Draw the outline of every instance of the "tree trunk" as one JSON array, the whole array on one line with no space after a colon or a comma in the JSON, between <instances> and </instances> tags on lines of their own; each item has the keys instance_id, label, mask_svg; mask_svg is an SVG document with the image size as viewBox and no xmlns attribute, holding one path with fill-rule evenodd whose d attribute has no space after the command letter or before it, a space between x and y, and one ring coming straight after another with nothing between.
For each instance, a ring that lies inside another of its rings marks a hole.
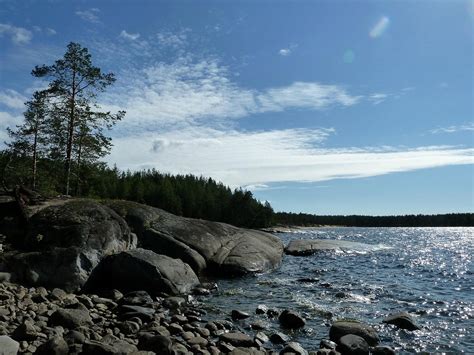
<instances>
[{"instance_id":1,"label":"tree trunk","mask_svg":"<svg viewBox=\"0 0 474 355\"><path fill-rule=\"evenodd\" d=\"M32 165L32 177L33 181L32 182L32 187L34 191L36 189L36 185L37 165L37 148L38 128L38 117L36 117L34 132L33 154Z\"/></svg>"},{"instance_id":2,"label":"tree trunk","mask_svg":"<svg viewBox=\"0 0 474 355\"><path fill-rule=\"evenodd\" d=\"M77 176L76 183L75 194L77 197L80 193L79 188L80 190L80 175L81 161L82 147L82 143L84 135L82 133L79 140L78 154L77 161Z\"/></svg>"},{"instance_id":3,"label":"tree trunk","mask_svg":"<svg viewBox=\"0 0 474 355\"><path fill-rule=\"evenodd\" d=\"M71 161L73 141L74 134L75 112L75 105L76 85L75 81L76 77L76 72L74 67L73 70L72 88L71 99L71 103L69 120L68 125L68 136L66 152L65 176L66 184L66 195L69 195L70 185L70 177L72 161Z\"/></svg>"}]
</instances>

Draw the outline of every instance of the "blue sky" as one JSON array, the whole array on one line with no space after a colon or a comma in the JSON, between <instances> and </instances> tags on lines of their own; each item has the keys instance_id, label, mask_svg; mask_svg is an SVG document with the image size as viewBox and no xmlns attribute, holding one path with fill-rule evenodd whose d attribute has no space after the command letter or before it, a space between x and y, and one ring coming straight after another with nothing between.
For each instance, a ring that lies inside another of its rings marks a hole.
<instances>
[{"instance_id":1,"label":"blue sky","mask_svg":"<svg viewBox=\"0 0 474 355\"><path fill-rule=\"evenodd\" d=\"M329 214L383 214L472 212L474 204L473 178L474 148L473 67L474 1L468 1L174 1L18 1L0 0L0 139L7 140L5 128L21 122L24 101L45 84L29 76L34 65L51 63L63 55L67 42L77 41L89 49L97 66L115 73L118 80L99 100L104 109L128 111L125 119L110 132L115 146L107 161L123 169L157 168L162 171L210 176L231 186L251 189L257 198L270 201L276 210Z\"/></svg>"}]
</instances>

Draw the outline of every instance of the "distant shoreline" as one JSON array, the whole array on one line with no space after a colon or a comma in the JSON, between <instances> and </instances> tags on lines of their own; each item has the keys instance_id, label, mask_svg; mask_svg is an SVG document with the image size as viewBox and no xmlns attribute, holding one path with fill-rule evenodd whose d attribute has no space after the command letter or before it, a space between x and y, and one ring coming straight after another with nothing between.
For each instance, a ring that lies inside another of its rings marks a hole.
<instances>
[{"instance_id":1,"label":"distant shoreline","mask_svg":"<svg viewBox=\"0 0 474 355\"><path fill-rule=\"evenodd\" d=\"M305 227L317 228L323 226L356 227L470 227L474 226L474 213L455 213L431 215L404 215L382 216L346 215L315 215L303 213L298 213L276 212L274 219L276 228L282 227L290 229Z\"/></svg>"},{"instance_id":2,"label":"distant shoreline","mask_svg":"<svg viewBox=\"0 0 474 355\"><path fill-rule=\"evenodd\" d=\"M474 227L469 225L465 226L453 226L449 225L443 226L421 226L423 225L415 226L362 226L340 225L322 225L302 226L294 225L292 226L278 226L265 228L261 228L260 230L268 233L294 233L300 231L315 229L320 228L418 228L422 227L429 228L447 228L449 227L458 228L460 227L467 228Z\"/></svg>"}]
</instances>

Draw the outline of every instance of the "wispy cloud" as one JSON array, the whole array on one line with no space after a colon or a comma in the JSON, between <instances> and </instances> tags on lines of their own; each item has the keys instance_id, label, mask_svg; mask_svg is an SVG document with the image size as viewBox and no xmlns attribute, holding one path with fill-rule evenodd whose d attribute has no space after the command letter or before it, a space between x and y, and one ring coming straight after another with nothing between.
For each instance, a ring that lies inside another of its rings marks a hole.
<instances>
[{"instance_id":1,"label":"wispy cloud","mask_svg":"<svg viewBox=\"0 0 474 355\"><path fill-rule=\"evenodd\" d=\"M277 112L293 109L321 110L334 106L350 106L360 102L361 96L351 94L343 86L322 84L315 82L295 82L286 86L269 88L265 90L258 90L241 87L232 81L228 68L221 66L216 59L206 59L194 61L188 57L183 57L171 64L161 62L144 69L127 73L122 81L127 84L115 92L108 95L103 103L112 110L121 107L127 111L127 122L131 125L147 125L174 124L181 121L189 122L212 118L219 120L244 117L254 113Z\"/></svg>"},{"instance_id":2,"label":"wispy cloud","mask_svg":"<svg viewBox=\"0 0 474 355\"><path fill-rule=\"evenodd\" d=\"M83 10L79 10L74 13L78 16L83 20L92 23L100 23L99 15L98 15L100 11L98 8L90 8L92 9Z\"/></svg>"},{"instance_id":3,"label":"wispy cloud","mask_svg":"<svg viewBox=\"0 0 474 355\"><path fill-rule=\"evenodd\" d=\"M24 108L24 104L27 100L27 98L23 95L14 90L10 89L6 89L8 90L0 90L0 105L6 106L7 107L11 109L22 109Z\"/></svg>"},{"instance_id":4,"label":"wispy cloud","mask_svg":"<svg viewBox=\"0 0 474 355\"><path fill-rule=\"evenodd\" d=\"M165 46L177 48L181 48L185 46L188 40L188 35L191 31L186 28L177 32L165 31L160 32L156 34L156 38L158 42L161 46Z\"/></svg>"},{"instance_id":5,"label":"wispy cloud","mask_svg":"<svg viewBox=\"0 0 474 355\"><path fill-rule=\"evenodd\" d=\"M52 36L50 35L55 35L57 34L56 30L53 29L48 27L49 28L44 28L35 25L33 28L34 31L39 33L43 33Z\"/></svg>"},{"instance_id":6,"label":"wispy cloud","mask_svg":"<svg viewBox=\"0 0 474 355\"><path fill-rule=\"evenodd\" d=\"M287 47L283 48L278 51L279 55L283 56L287 56L291 55L294 50L298 47L298 44L293 43Z\"/></svg>"},{"instance_id":7,"label":"wispy cloud","mask_svg":"<svg viewBox=\"0 0 474 355\"><path fill-rule=\"evenodd\" d=\"M153 167L173 173L190 173L213 177L234 187L252 185L261 187L270 183L290 181L296 182L321 181L344 178L359 178L436 167L474 163L474 149L444 146L435 146L411 148L401 147L330 148L322 148L321 145L332 132L324 129L315 130L290 129L261 132L245 132L233 130L220 130L195 126L184 129L114 139L115 146L108 160L117 164L121 168L140 169Z\"/></svg>"},{"instance_id":8,"label":"wispy cloud","mask_svg":"<svg viewBox=\"0 0 474 355\"><path fill-rule=\"evenodd\" d=\"M388 95L389 94L379 93L373 93L375 94L371 94L368 96L368 100L372 102L375 105L379 104L387 99Z\"/></svg>"},{"instance_id":9,"label":"wispy cloud","mask_svg":"<svg viewBox=\"0 0 474 355\"><path fill-rule=\"evenodd\" d=\"M448 133L454 133L464 131L474 131L474 123L466 123L468 124L458 125L454 125L446 127L441 127L434 129L430 130L429 132L433 134Z\"/></svg>"},{"instance_id":10,"label":"wispy cloud","mask_svg":"<svg viewBox=\"0 0 474 355\"><path fill-rule=\"evenodd\" d=\"M57 33L57 31L51 28L47 28L43 30L49 35L56 35Z\"/></svg>"},{"instance_id":11,"label":"wispy cloud","mask_svg":"<svg viewBox=\"0 0 474 355\"><path fill-rule=\"evenodd\" d=\"M383 34L388 28L390 24L390 21L388 17L384 16L382 16L377 22L370 30L368 35L372 38L377 38L383 35Z\"/></svg>"},{"instance_id":12,"label":"wispy cloud","mask_svg":"<svg viewBox=\"0 0 474 355\"><path fill-rule=\"evenodd\" d=\"M122 30L119 36L120 37L129 40L133 41L137 40L140 36L140 34L138 33L129 33L125 30Z\"/></svg>"},{"instance_id":13,"label":"wispy cloud","mask_svg":"<svg viewBox=\"0 0 474 355\"><path fill-rule=\"evenodd\" d=\"M12 42L18 45L24 45L30 43L33 36L32 32L24 28L14 26L7 24L0 23L0 37L6 36L10 37Z\"/></svg>"}]
</instances>

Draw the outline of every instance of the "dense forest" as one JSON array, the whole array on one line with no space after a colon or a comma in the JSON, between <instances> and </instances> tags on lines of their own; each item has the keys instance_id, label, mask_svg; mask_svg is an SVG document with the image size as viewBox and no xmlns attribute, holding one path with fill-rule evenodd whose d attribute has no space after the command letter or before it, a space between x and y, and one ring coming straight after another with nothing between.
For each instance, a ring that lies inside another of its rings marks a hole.
<instances>
[{"instance_id":1,"label":"dense forest","mask_svg":"<svg viewBox=\"0 0 474 355\"><path fill-rule=\"evenodd\" d=\"M274 221L279 224L283 225L306 226L331 225L338 226L373 227L407 227L416 226L425 227L448 226L474 226L474 213L459 213L431 215L413 215L391 216L366 216L360 215L338 216L322 216L300 213L291 213L279 212L275 214Z\"/></svg>"},{"instance_id":2,"label":"dense forest","mask_svg":"<svg viewBox=\"0 0 474 355\"><path fill-rule=\"evenodd\" d=\"M229 223L238 226L253 228L267 227L272 225L274 213L269 203L262 203L253 197L252 192L239 189L232 190L228 187L209 178L199 177L191 175L176 175L164 174L154 170L130 172L122 172L103 163L84 164L78 172L72 175L70 192L73 196L106 199L124 199L138 202L161 208L175 214L195 218L199 218ZM8 189L18 184L25 186L31 186L30 161L27 157L13 157L9 151L0 151L0 169L4 183ZM53 160L39 159L37 165L36 190L48 197L60 194L63 187L63 181L62 166Z\"/></svg>"}]
</instances>

